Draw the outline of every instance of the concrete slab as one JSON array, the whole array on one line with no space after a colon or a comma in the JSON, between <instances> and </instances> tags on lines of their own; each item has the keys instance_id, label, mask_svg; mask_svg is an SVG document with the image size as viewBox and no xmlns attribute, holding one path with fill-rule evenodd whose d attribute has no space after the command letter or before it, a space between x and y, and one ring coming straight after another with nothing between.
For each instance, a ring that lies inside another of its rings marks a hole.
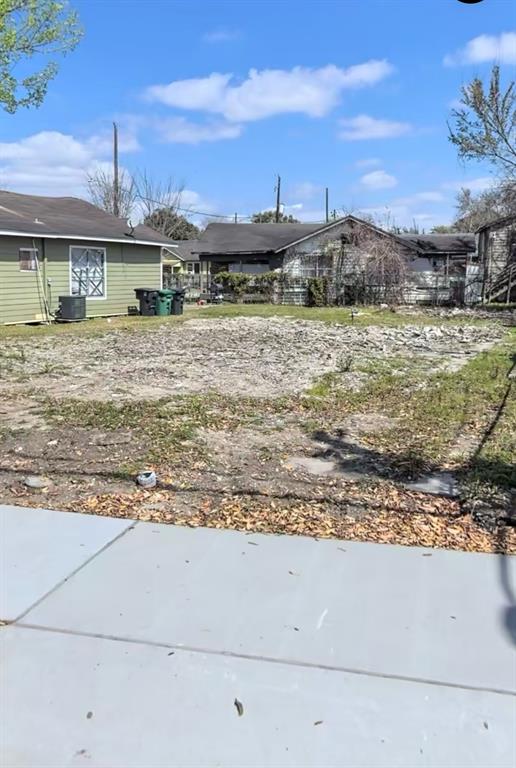
<instances>
[{"instance_id":1,"label":"concrete slab","mask_svg":"<svg viewBox=\"0 0 516 768\"><path fill-rule=\"evenodd\" d=\"M11 768L67 768L78 766L93 768L229 768L262 767L324 768L398 768L467 766L471 768L513 768L516 753L513 731L516 699L510 696L280 664L179 651L170 656L169 649L11 627L1 633L9 662L3 673L4 707L0 763ZM243 716L239 716L234 703L235 697L243 704Z\"/></svg>"},{"instance_id":2,"label":"concrete slab","mask_svg":"<svg viewBox=\"0 0 516 768\"><path fill-rule=\"evenodd\" d=\"M132 525L132 521L95 517L79 514L71 514L41 509L25 508L0 505L1 552L0 557L0 620L13 620L21 615L37 601L95 554Z\"/></svg>"},{"instance_id":3,"label":"concrete slab","mask_svg":"<svg viewBox=\"0 0 516 768\"><path fill-rule=\"evenodd\" d=\"M211 651L352 670L494 690L516 690L516 667L511 635L505 623L508 609L497 556L382 545L247 534L237 532L143 524L122 538L27 614L23 623L85 633L169 644ZM504 583L516 569L516 558L505 558Z\"/></svg>"}]
</instances>

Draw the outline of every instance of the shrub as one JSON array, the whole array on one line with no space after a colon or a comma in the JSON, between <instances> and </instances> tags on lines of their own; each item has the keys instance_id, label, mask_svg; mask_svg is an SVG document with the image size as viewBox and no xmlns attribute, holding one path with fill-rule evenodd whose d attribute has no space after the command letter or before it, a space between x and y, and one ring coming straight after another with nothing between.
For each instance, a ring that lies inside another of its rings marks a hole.
<instances>
[{"instance_id":1,"label":"shrub","mask_svg":"<svg viewBox=\"0 0 516 768\"><path fill-rule=\"evenodd\" d=\"M273 271L269 271L255 276L254 283L257 289L265 295L270 302L273 298L275 285L279 279L281 273Z\"/></svg>"},{"instance_id":2,"label":"shrub","mask_svg":"<svg viewBox=\"0 0 516 768\"><path fill-rule=\"evenodd\" d=\"M222 283L225 289L233 293L237 299L240 299L247 290L253 275L235 272L220 272L216 274L215 278Z\"/></svg>"},{"instance_id":3,"label":"shrub","mask_svg":"<svg viewBox=\"0 0 516 768\"><path fill-rule=\"evenodd\" d=\"M322 277L316 277L314 278L309 278L307 282L307 298L308 306L321 307L327 305L327 280Z\"/></svg>"}]
</instances>

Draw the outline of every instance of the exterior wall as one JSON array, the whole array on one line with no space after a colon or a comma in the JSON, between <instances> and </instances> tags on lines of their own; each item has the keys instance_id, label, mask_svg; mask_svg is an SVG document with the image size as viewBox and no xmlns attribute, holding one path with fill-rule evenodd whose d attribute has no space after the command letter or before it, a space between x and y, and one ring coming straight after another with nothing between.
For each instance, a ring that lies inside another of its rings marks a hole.
<instances>
[{"instance_id":1,"label":"exterior wall","mask_svg":"<svg viewBox=\"0 0 516 768\"><path fill-rule=\"evenodd\" d=\"M286 273L293 277L315 277L329 275L334 268L334 259L333 254L337 249L340 253L341 245L340 236L349 233L350 227L348 222L343 222L340 226L336 226L328 232L313 236L295 246L285 250L282 267Z\"/></svg>"},{"instance_id":2,"label":"exterior wall","mask_svg":"<svg viewBox=\"0 0 516 768\"><path fill-rule=\"evenodd\" d=\"M24 238L0 237L0 323L45 321L45 311L44 290L51 312L57 311L59 295L70 295L70 263L69 250L71 245L83 245L106 248L106 298L86 299L86 311L88 317L102 316L127 313L127 306L136 304L134 287L161 287L161 266L160 247L112 243L57 240L34 241ZM18 248L39 248L40 280L37 272L20 272L19 267ZM48 279L52 285L47 286Z\"/></svg>"},{"instance_id":3,"label":"exterior wall","mask_svg":"<svg viewBox=\"0 0 516 768\"><path fill-rule=\"evenodd\" d=\"M286 250L284 254L283 268L287 275L296 281L312 277L328 277L333 286L333 299L338 300L347 293L346 286L353 285L366 254L356 246L350 243L341 243L340 236L349 232L349 225L345 222L329 234L324 234L307 240L297 246ZM416 256L409 248L405 248L407 274L401 300L407 303L438 303L455 302L462 303L464 296L464 286L467 255L439 253L426 256ZM302 287L300 282L295 288L296 296L302 292ZM375 286L379 297L382 293L382 286Z\"/></svg>"},{"instance_id":4,"label":"exterior wall","mask_svg":"<svg viewBox=\"0 0 516 768\"><path fill-rule=\"evenodd\" d=\"M495 281L497 277L508 265L512 259L516 260L516 221L500 224L496 224L481 231L478 236L477 245L479 260L483 266L484 272L484 278L487 285Z\"/></svg>"},{"instance_id":5,"label":"exterior wall","mask_svg":"<svg viewBox=\"0 0 516 768\"><path fill-rule=\"evenodd\" d=\"M19 270L19 248L38 248L41 257L41 241L29 238L1 236L0 241L0 323L15 322L30 322L46 320L44 289L43 291L44 277L42 268L39 278L37 271L23 272Z\"/></svg>"}]
</instances>

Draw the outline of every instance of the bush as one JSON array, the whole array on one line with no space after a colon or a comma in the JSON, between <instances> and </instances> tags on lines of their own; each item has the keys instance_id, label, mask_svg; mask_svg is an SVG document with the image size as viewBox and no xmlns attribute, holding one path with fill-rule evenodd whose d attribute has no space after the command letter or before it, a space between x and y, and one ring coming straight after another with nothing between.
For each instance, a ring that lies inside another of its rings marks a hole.
<instances>
[{"instance_id":1,"label":"bush","mask_svg":"<svg viewBox=\"0 0 516 768\"><path fill-rule=\"evenodd\" d=\"M275 285L279 279L281 273L273 271L269 271L255 276L254 283L257 289L265 295L270 302L273 298Z\"/></svg>"},{"instance_id":2,"label":"bush","mask_svg":"<svg viewBox=\"0 0 516 768\"><path fill-rule=\"evenodd\" d=\"M222 283L224 288L234 294L237 300L241 298L248 288L253 275L235 272L220 272L215 275L214 278Z\"/></svg>"},{"instance_id":3,"label":"bush","mask_svg":"<svg viewBox=\"0 0 516 768\"><path fill-rule=\"evenodd\" d=\"M307 282L307 298L308 306L319 307L327 306L327 279L320 277L309 278Z\"/></svg>"}]
</instances>

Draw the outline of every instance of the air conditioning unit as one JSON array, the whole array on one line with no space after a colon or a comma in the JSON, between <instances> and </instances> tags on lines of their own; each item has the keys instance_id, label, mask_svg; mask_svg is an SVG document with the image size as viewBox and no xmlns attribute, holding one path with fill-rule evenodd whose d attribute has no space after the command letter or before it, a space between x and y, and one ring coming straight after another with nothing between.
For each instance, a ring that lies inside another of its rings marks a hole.
<instances>
[{"instance_id":1,"label":"air conditioning unit","mask_svg":"<svg viewBox=\"0 0 516 768\"><path fill-rule=\"evenodd\" d=\"M59 320L68 322L84 320L86 317L86 297L82 296L59 296L59 308L57 314L57 319Z\"/></svg>"}]
</instances>

